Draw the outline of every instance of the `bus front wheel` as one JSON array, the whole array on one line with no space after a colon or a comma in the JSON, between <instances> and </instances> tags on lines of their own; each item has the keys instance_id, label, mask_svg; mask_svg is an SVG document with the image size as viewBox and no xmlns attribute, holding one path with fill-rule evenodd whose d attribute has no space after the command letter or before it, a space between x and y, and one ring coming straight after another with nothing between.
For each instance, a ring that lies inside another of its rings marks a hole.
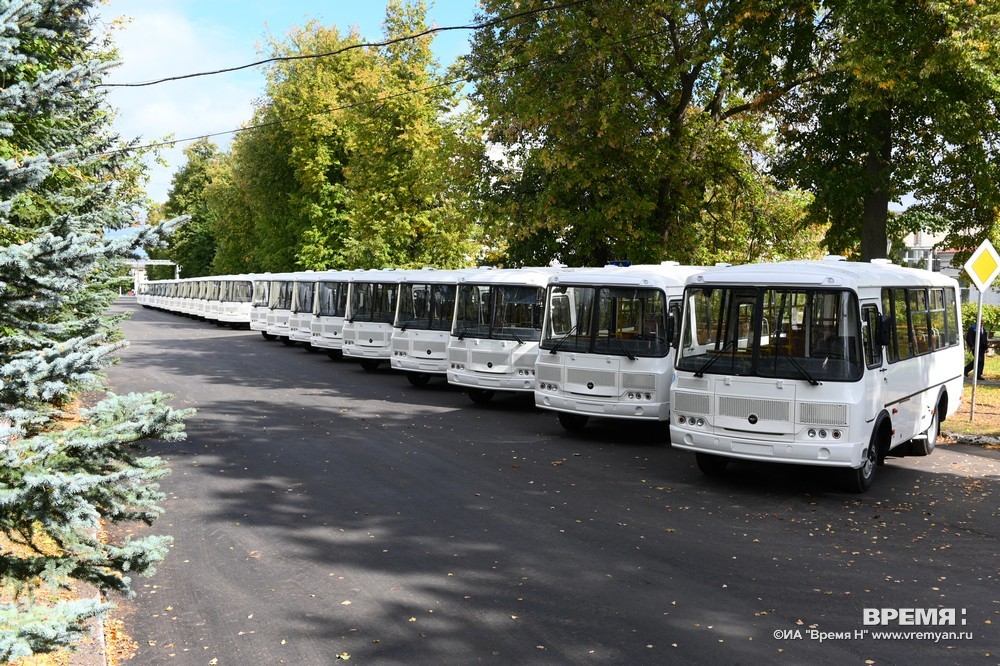
<instances>
[{"instance_id":1,"label":"bus front wheel","mask_svg":"<svg viewBox=\"0 0 1000 666\"><path fill-rule=\"evenodd\" d=\"M370 372L374 371L378 369L380 365L380 360L374 359L361 359L360 362L361 367L366 371Z\"/></svg>"},{"instance_id":2,"label":"bus front wheel","mask_svg":"<svg viewBox=\"0 0 1000 666\"><path fill-rule=\"evenodd\" d=\"M578 432L584 429L589 419L589 415L585 415L564 412L560 412L558 415L559 421L562 427L569 432Z\"/></svg>"},{"instance_id":3,"label":"bus front wheel","mask_svg":"<svg viewBox=\"0 0 1000 666\"><path fill-rule=\"evenodd\" d=\"M431 377L429 373L407 372L406 375L407 379L412 386L417 387L421 387L427 385Z\"/></svg>"},{"instance_id":4,"label":"bus front wheel","mask_svg":"<svg viewBox=\"0 0 1000 666\"><path fill-rule=\"evenodd\" d=\"M477 404L485 404L491 401L494 396L494 391L486 389L469 388L468 391L468 395L473 402Z\"/></svg>"},{"instance_id":5,"label":"bus front wheel","mask_svg":"<svg viewBox=\"0 0 1000 666\"><path fill-rule=\"evenodd\" d=\"M695 456L697 465L700 471L707 476L719 476L725 471L729 463L728 457L705 453L700 452L696 452Z\"/></svg>"},{"instance_id":6,"label":"bus front wheel","mask_svg":"<svg viewBox=\"0 0 1000 666\"><path fill-rule=\"evenodd\" d=\"M272 334L270 334L265 331L261 331L261 334L264 340L271 341L275 340L277 336Z\"/></svg>"},{"instance_id":7,"label":"bus front wheel","mask_svg":"<svg viewBox=\"0 0 1000 666\"><path fill-rule=\"evenodd\" d=\"M849 491L857 493L862 493L868 490L872 485L878 463L877 441L874 434L867 450L867 455L861 467L846 470L846 484Z\"/></svg>"}]
</instances>

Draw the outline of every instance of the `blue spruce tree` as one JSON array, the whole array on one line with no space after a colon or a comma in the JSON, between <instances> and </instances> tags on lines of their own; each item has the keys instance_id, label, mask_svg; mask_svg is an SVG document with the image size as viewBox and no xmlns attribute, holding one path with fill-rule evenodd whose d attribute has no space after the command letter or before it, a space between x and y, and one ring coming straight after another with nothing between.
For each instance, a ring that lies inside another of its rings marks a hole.
<instances>
[{"instance_id":1,"label":"blue spruce tree","mask_svg":"<svg viewBox=\"0 0 1000 666\"><path fill-rule=\"evenodd\" d=\"M107 232L131 228L138 202L137 182L143 172L134 152L110 130L111 111L100 85L114 54L94 29L93 0L0 0L0 543L0 662L73 644L85 621L109 608L97 600L49 602L38 592L82 580L104 591L130 592L132 574L149 574L166 553L170 538L161 536L115 540L96 537L103 524L140 520L150 524L160 512L157 480L166 470L160 459L144 454L143 439L182 439L185 413L171 409L161 394L101 394L101 370L124 343L118 339L116 320L104 314L117 293L113 283L138 247L156 244L164 228L117 235ZM104 396L93 407L81 410L79 426L66 428L67 412L74 397L84 392Z\"/></svg>"}]
</instances>

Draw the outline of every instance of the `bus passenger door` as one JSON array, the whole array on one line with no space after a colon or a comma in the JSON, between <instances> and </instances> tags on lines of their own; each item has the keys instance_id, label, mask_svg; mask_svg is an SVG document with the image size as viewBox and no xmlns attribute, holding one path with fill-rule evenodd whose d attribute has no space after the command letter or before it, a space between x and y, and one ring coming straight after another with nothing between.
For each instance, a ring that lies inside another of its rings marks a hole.
<instances>
[{"instance_id":1,"label":"bus passenger door","mask_svg":"<svg viewBox=\"0 0 1000 666\"><path fill-rule=\"evenodd\" d=\"M880 315L876 301L862 303L862 329L863 349L866 368L864 383L865 387L864 408L865 421L870 423L876 418L885 403L885 386L887 379L887 362L879 336Z\"/></svg>"}]
</instances>

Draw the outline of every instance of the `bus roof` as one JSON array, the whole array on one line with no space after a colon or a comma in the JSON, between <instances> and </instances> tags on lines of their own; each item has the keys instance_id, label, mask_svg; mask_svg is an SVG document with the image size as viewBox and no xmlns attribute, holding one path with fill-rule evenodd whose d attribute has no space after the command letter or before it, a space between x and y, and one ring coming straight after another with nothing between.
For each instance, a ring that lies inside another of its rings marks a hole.
<instances>
[{"instance_id":1,"label":"bus roof","mask_svg":"<svg viewBox=\"0 0 1000 666\"><path fill-rule=\"evenodd\" d=\"M635 265L624 267L609 265L602 268L578 269L568 273L554 274L549 279L548 285L611 286L665 287L682 287L688 278L704 271L706 267L683 266L670 261L662 264L650 265Z\"/></svg>"},{"instance_id":2,"label":"bus roof","mask_svg":"<svg viewBox=\"0 0 1000 666\"><path fill-rule=\"evenodd\" d=\"M735 284L770 285L815 287L843 287L857 291L861 288L923 285L956 287L957 281L940 273L900 266L878 260L871 262L852 262L824 259L751 264L711 268L690 277L686 283L690 285L704 284L711 285Z\"/></svg>"},{"instance_id":3,"label":"bus roof","mask_svg":"<svg viewBox=\"0 0 1000 666\"><path fill-rule=\"evenodd\" d=\"M420 284L457 284L461 278L482 270L474 268L458 269L446 269L424 268L425 269L407 271L400 281L401 283Z\"/></svg>"},{"instance_id":4,"label":"bus roof","mask_svg":"<svg viewBox=\"0 0 1000 666\"><path fill-rule=\"evenodd\" d=\"M484 285L497 284L545 287L551 276L565 274L583 269L563 267L525 267L521 268L499 269L481 268L466 276L460 278L459 283L464 284L480 284Z\"/></svg>"}]
</instances>

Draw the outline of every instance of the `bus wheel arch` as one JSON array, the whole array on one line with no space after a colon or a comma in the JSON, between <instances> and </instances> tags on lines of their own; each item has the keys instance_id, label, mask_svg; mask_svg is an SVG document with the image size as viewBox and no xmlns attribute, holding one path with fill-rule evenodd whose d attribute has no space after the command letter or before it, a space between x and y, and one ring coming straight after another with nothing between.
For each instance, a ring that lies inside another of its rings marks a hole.
<instances>
[{"instance_id":1,"label":"bus wheel arch","mask_svg":"<svg viewBox=\"0 0 1000 666\"><path fill-rule=\"evenodd\" d=\"M908 448L907 453L916 456L926 456L931 454L936 447L936 444L940 434L941 414L947 414L948 402L948 398L946 390L942 389L935 403L935 407L931 416L931 421L926 430L908 443Z\"/></svg>"},{"instance_id":2,"label":"bus wheel arch","mask_svg":"<svg viewBox=\"0 0 1000 666\"><path fill-rule=\"evenodd\" d=\"M892 430L890 418L884 412L879 417L872 431L869 443L865 450L865 456L860 467L846 469L844 478L847 489L852 492L863 493L871 487L878 466L884 463L884 459L891 441Z\"/></svg>"}]
</instances>

